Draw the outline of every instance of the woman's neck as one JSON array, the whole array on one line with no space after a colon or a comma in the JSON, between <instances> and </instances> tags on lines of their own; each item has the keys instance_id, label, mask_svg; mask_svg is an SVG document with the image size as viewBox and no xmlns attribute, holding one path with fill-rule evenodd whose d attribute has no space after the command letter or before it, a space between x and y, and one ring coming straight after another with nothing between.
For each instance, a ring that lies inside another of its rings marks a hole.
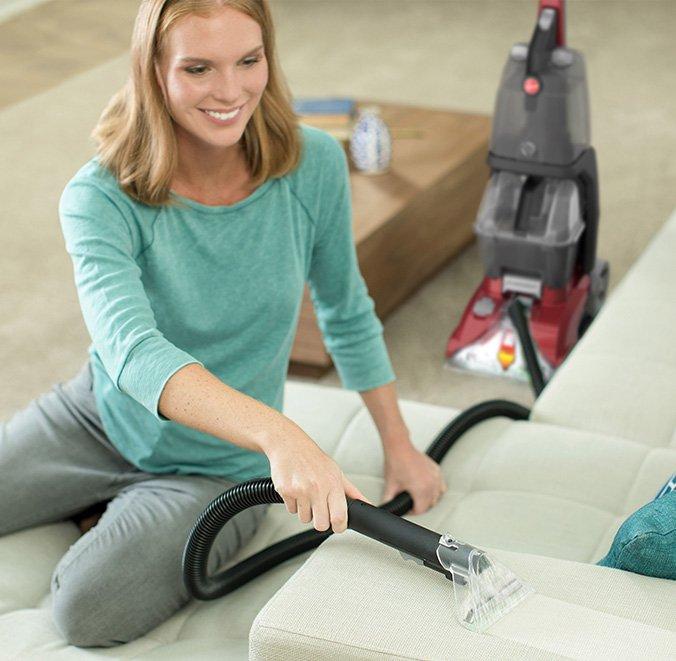
<instances>
[{"instance_id":1,"label":"woman's neck","mask_svg":"<svg viewBox=\"0 0 676 661\"><path fill-rule=\"evenodd\" d=\"M179 140L179 163L173 179L186 188L198 191L207 191L219 188L239 187L249 176L247 163L242 145L238 143L226 149L199 149L192 143L188 141L183 141Z\"/></svg>"},{"instance_id":2,"label":"woman's neck","mask_svg":"<svg viewBox=\"0 0 676 661\"><path fill-rule=\"evenodd\" d=\"M236 164L231 164L228 170L221 169L216 177L209 167L203 167L203 163L198 167L194 167L186 172L187 168L179 168L175 174L171 186L171 190L179 195L210 206L232 205L248 197L253 191L251 184L251 175L247 165L243 158Z\"/></svg>"}]
</instances>

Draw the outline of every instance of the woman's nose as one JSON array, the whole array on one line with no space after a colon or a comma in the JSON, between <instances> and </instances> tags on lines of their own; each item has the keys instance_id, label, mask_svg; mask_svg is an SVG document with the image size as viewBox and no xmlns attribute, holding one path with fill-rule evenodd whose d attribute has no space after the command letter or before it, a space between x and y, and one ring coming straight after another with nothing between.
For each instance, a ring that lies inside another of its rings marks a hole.
<instances>
[{"instance_id":1,"label":"woman's nose","mask_svg":"<svg viewBox=\"0 0 676 661\"><path fill-rule=\"evenodd\" d=\"M236 102L240 99L241 85L238 74L233 71L229 70L219 75L216 79L216 84L213 93L214 98L222 100L225 105Z\"/></svg>"}]
</instances>

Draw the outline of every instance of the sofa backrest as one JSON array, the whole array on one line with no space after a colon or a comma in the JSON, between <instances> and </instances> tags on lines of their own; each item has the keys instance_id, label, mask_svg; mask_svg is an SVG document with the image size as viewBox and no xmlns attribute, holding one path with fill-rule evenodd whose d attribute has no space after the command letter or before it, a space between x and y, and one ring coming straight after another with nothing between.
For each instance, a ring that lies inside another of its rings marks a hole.
<instances>
[{"instance_id":1,"label":"sofa backrest","mask_svg":"<svg viewBox=\"0 0 676 661\"><path fill-rule=\"evenodd\" d=\"M676 328L676 210L611 295L594 322L537 400L531 415L532 420L622 437L650 447L676 447L676 340L673 333Z\"/></svg>"}]
</instances>

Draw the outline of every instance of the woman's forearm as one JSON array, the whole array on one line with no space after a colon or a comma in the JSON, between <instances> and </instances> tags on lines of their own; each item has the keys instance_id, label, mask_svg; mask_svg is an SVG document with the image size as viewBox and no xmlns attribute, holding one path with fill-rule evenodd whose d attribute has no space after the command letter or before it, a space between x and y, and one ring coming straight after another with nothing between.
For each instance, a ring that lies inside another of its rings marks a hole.
<instances>
[{"instance_id":1,"label":"woman's forearm","mask_svg":"<svg viewBox=\"0 0 676 661\"><path fill-rule=\"evenodd\" d=\"M274 409L228 386L199 364L192 363L178 370L167 382L161 394L158 406L159 412L169 419L251 450L265 453L269 459L273 486L285 504L289 513L297 514L302 523L312 522L317 530L325 531L330 527L336 532L343 532L347 526L347 497L372 503L344 475L334 460L328 455L295 423Z\"/></svg>"},{"instance_id":2,"label":"woman's forearm","mask_svg":"<svg viewBox=\"0 0 676 661\"><path fill-rule=\"evenodd\" d=\"M411 445L409 431L402 417L398 403L395 382L390 383L370 390L359 392L378 430L383 446L386 451L409 447Z\"/></svg>"},{"instance_id":3,"label":"woman's forearm","mask_svg":"<svg viewBox=\"0 0 676 661\"><path fill-rule=\"evenodd\" d=\"M196 362L179 369L166 383L159 400L158 408L160 413L167 418L184 425L251 450L267 454L275 448L303 437L308 438L297 425L276 410L241 392L226 385L210 372Z\"/></svg>"}]
</instances>

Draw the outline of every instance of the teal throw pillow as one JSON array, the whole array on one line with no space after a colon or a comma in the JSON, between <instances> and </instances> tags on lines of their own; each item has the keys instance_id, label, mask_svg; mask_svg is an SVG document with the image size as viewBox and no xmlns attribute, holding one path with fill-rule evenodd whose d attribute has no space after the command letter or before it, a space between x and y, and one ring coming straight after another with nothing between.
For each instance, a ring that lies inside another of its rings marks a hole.
<instances>
[{"instance_id":1,"label":"teal throw pillow","mask_svg":"<svg viewBox=\"0 0 676 661\"><path fill-rule=\"evenodd\" d=\"M657 498L633 513L618 530L608 554L597 563L602 566L617 568L649 576L676 580L676 489L660 493Z\"/></svg>"}]
</instances>

